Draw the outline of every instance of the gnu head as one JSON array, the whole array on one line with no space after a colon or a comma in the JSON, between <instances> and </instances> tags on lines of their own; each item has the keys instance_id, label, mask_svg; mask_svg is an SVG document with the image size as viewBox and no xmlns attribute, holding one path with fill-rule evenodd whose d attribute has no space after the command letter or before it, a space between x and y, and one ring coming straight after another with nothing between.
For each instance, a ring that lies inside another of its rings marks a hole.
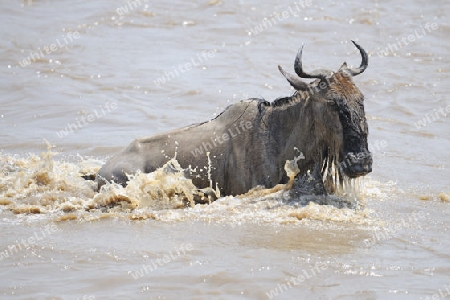
<instances>
[{"instance_id":1,"label":"gnu head","mask_svg":"<svg viewBox=\"0 0 450 300\"><path fill-rule=\"evenodd\" d=\"M336 72L325 69L319 69L309 72L303 71L302 60L303 45L300 49L295 59L294 65L294 69L298 77L285 72L279 65L279 70L292 86L296 89L299 96L312 101L324 101L333 105L337 114L342 127L343 139L342 147L338 148L339 166L341 171L349 177L354 178L365 175L372 171L372 157L368 149L368 127L364 109L364 97L351 78L364 72L368 65L368 56L364 49L354 41L352 41L360 52L362 59L360 66L355 68L349 68L345 62ZM303 82L300 78L309 78L317 80L310 83Z\"/></svg>"}]
</instances>

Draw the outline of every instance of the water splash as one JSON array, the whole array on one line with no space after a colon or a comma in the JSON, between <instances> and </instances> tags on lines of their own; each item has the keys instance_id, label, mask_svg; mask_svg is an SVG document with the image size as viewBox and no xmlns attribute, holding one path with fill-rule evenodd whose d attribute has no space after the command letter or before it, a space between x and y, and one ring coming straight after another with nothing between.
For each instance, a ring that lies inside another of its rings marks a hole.
<instances>
[{"instance_id":1,"label":"water splash","mask_svg":"<svg viewBox=\"0 0 450 300\"><path fill-rule=\"evenodd\" d=\"M39 156L31 155L25 158L0 155L0 210L25 217L34 214L41 214L57 221L76 220L82 221L116 217L132 220L152 219L166 221L200 220L229 223L233 225L258 222L277 224L302 224L313 221L351 222L361 224L370 222L363 207L356 208L348 203L349 199L339 196L305 196L294 200L289 193L295 177L299 172L297 161L301 159L301 155L285 163L285 169L290 180L287 184L280 184L270 189L257 187L243 195L222 197L218 193L218 186L214 191L212 185L206 190L198 190L189 178L185 178L185 172L175 158L170 159L164 166L149 174L139 173L131 175L127 187L112 183L106 184L96 193L95 182L81 178L89 174L95 174L104 162L79 157L80 161L72 163L56 160L50 149ZM208 204L199 204L199 199L207 197L211 190L219 196L217 200Z\"/></svg>"}]
</instances>

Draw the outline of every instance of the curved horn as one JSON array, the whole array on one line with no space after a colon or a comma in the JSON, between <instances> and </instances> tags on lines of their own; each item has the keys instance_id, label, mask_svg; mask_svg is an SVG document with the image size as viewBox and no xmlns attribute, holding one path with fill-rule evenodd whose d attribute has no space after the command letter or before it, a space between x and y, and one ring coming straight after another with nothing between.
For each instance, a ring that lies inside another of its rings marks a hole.
<instances>
[{"instance_id":1,"label":"curved horn","mask_svg":"<svg viewBox=\"0 0 450 300\"><path fill-rule=\"evenodd\" d=\"M332 72L328 70L320 69L315 70L309 73L304 72L302 66L302 52L304 45L302 45L302 46L299 50L294 63L294 68L297 75L301 78L316 78L325 79L333 74L332 73Z\"/></svg>"},{"instance_id":2,"label":"curved horn","mask_svg":"<svg viewBox=\"0 0 450 300\"><path fill-rule=\"evenodd\" d=\"M283 70L281 66L279 65L278 64L278 69L287 80L290 84L295 90L304 91L308 89L308 84L304 82Z\"/></svg>"},{"instance_id":3,"label":"curved horn","mask_svg":"<svg viewBox=\"0 0 450 300\"><path fill-rule=\"evenodd\" d=\"M352 76L355 76L360 74L364 72L368 65L368 55L364 49L354 41L352 39L352 43L357 47L361 54L362 60L359 68L349 68L348 70Z\"/></svg>"}]
</instances>

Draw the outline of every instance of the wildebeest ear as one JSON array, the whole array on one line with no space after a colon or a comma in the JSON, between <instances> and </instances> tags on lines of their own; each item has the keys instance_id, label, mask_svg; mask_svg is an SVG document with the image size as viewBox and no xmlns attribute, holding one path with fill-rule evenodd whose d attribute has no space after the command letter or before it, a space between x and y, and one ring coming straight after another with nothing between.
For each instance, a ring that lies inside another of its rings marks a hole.
<instances>
[{"instance_id":1,"label":"wildebeest ear","mask_svg":"<svg viewBox=\"0 0 450 300\"><path fill-rule=\"evenodd\" d=\"M346 62L345 61L339 69L340 70L347 69L348 67Z\"/></svg>"},{"instance_id":2,"label":"wildebeest ear","mask_svg":"<svg viewBox=\"0 0 450 300\"><path fill-rule=\"evenodd\" d=\"M308 84L302 81L298 78L284 71L280 65L278 65L278 69L287 80L294 89L298 91L304 91L308 89Z\"/></svg>"}]
</instances>

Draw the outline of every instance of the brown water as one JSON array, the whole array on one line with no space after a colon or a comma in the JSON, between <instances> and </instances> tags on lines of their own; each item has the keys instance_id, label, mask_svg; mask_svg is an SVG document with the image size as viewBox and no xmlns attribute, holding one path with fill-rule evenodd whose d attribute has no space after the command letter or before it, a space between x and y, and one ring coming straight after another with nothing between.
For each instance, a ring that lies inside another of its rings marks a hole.
<instances>
[{"instance_id":1,"label":"brown water","mask_svg":"<svg viewBox=\"0 0 450 300\"><path fill-rule=\"evenodd\" d=\"M449 61L449 1L366 1L298 2L280 1L276 4L262 4L257 1L132 2L118 1L31 1L1 2L0 109L0 293L2 299L428 299L450 295L450 190ZM349 40L357 40L369 53L369 68L354 80L366 96L366 106L375 171L358 182L361 200L347 206L344 199L327 200L324 205L289 202L282 191L267 193L257 192L241 197L224 197L211 204L184 208L182 197L170 197L174 192L188 195L192 186L178 174L167 176L162 173L136 177L126 189L110 186L99 194L93 192L91 183L80 179L79 173L95 171L107 158L137 137L150 135L214 117L228 105L248 97L261 97L270 100L293 93L277 69L278 64L291 71L297 48L304 43L304 69L325 68L336 70L344 61L357 66L361 57Z\"/></svg>"}]
</instances>

